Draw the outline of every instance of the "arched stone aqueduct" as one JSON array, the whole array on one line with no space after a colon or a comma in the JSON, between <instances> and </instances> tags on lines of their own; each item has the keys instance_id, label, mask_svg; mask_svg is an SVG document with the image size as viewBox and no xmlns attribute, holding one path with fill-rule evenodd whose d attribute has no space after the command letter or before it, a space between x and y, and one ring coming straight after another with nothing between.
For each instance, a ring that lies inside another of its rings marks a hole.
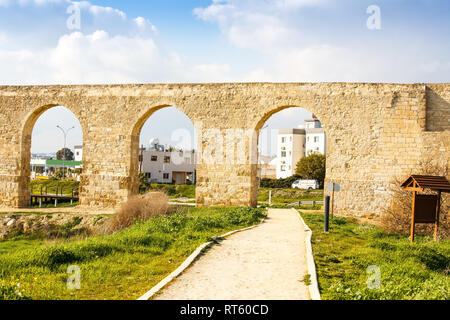
<instances>
[{"instance_id":1,"label":"arched stone aqueduct","mask_svg":"<svg viewBox=\"0 0 450 320\"><path fill-rule=\"evenodd\" d=\"M199 151L197 202L199 206L222 205L257 205L257 136L264 123L272 114L289 107L302 107L317 115L326 129L328 139L327 180L341 183L342 191L336 199L336 213L355 215L378 215L389 202L389 183L394 176L405 175L416 169L420 160L428 156L450 162L450 84L407 84L321 83L232 83L226 84L172 84L65 86L0 86L0 207L23 207L29 205L29 193L28 189L31 137L34 124L43 111L55 106L64 106L74 113L82 126L84 141L84 165L80 193L80 204L87 207L104 208L116 207L137 192L138 151L140 131L144 123L155 111L168 106L175 106L190 118L197 130Z\"/></svg>"}]
</instances>

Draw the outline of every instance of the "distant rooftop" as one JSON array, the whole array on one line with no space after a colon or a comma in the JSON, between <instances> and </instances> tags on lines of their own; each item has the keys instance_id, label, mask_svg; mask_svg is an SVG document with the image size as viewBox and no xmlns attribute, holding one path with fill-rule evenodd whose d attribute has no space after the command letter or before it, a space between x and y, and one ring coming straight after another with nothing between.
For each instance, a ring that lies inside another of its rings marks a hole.
<instances>
[{"instance_id":1,"label":"distant rooftop","mask_svg":"<svg viewBox=\"0 0 450 320\"><path fill-rule=\"evenodd\" d=\"M281 129L283 130L279 130L279 134L284 135L288 134L301 135L305 135L306 133L307 132L303 129Z\"/></svg>"}]
</instances>

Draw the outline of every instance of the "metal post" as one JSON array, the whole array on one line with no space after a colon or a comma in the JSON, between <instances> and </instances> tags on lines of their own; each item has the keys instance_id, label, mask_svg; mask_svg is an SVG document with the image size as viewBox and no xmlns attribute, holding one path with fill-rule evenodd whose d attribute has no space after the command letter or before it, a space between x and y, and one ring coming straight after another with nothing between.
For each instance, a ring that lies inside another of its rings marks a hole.
<instances>
[{"instance_id":1,"label":"metal post","mask_svg":"<svg viewBox=\"0 0 450 320\"><path fill-rule=\"evenodd\" d=\"M329 228L330 210L330 203L331 199L330 196L326 196L325 199L325 213L324 226L324 230L325 232L329 232Z\"/></svg>"},{"instance_id":2,"label":"metal post","mask_svg":"<svg viewBox=\"0 0 450 320\"><path fill-rule=\"evenodd\" d=\"M438 232L440 220L440 215L441 197L441 191L439 191L438 194L438 198L436 211L435 226L434 237L434 241L437 242L438 240Z\"/></svg>"},{"instance_id":3,"label":"metal post","mask_svg":"<svg viewBox=\"0 0 450 320\"><path fill-rule=\"evenodd\" d=\"M273 205L272 204L272 190L270 190L269 193L269 206Z\"/></svg>"},{"instance_id":4,"label":"metal post","mask_svg":"<svg viewBox=\"0 0 450 320\"><path fill-rule=\"evenodd\" d=\"M411 227L411 231L410 242L413 243L414 243L415 237L415 209L417 194L417 193L416 189L417 185L415 181L413 187L414 187L413 198L412 210Z\"/></svg>"},{"instance_id":5,"label":"metal post","mask_svg":"<svg viewBox=\"0 0 450 320\"><path fill-rule=\"evenodd\" d=\"M334 218L334 205L335 189L335 184L334 181L332 185L333 187L332 195L331 208L331 214L333 220Z\"/></svg>"}]
</instances>

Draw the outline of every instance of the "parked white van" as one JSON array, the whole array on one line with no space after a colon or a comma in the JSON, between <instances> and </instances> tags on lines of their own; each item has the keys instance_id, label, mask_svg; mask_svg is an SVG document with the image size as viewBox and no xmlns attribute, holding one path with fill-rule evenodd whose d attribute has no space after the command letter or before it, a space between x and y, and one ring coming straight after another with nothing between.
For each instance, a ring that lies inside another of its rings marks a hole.
<instances>
[{"instance_id":1,"label":"parked white van","mask_svg":"<svg viewBox=\"0 0 450 320\"><path fill-rule=\"evenodd\" d=\"M316 190L320 188L320 186L319 181L315 180L298 180L294 182L292 186L293 189L297 189Z\"/></svg>"}]
</instances>

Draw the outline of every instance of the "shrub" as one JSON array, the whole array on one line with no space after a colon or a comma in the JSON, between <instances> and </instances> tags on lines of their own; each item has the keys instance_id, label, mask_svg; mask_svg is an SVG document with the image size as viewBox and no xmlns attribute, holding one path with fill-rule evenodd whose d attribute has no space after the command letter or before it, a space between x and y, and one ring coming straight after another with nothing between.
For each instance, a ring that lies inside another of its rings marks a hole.
<instances>
[{"instance_id":1,"label":"shrub","mask_svg":"<svg viewBox=\"0 0 450 320\"><path fill-rule=\"evenodd\" d=\"M169 209L168 197L165 193L159 192L150 192L144 195L132 197L124 204L122 206L112 218L105 222L100 231L107 234L119 231L129 227L139 221L146 221L156 216L162 216L167 214Z\"/></svg>"},{"instance_id":2,"label":"shrub","mask_svg":"<svg viewBox=\"0 0 450 320\"><path fill-rule=\"evenodd\" d=\"M301 176L305 179L315 180L319 181L321 189L323 188L326 174L326 156L321 154L314 153L307 157L302 158L298 163L296 169L296 174Z\"/></svg>"},{"instance_id":3,"label":"shrub","mask_svg":"<svg viewBox=\"0 0 450 320\"><path fill-rule=\"evenodd\" d=\"M381 219L381 223L384 229L392 233L409 234L411 229L412 197L412 193L401 188L402 184L408 176L415 174L443 176L450 178L450 167L448 163L441 163L432 159L426 159L419 163L419 168L416 172L412 172L407 176L395 177L391 183L392 200L390 206L384 210ZM450 239L450 199L449 194L443 193L442 195L439 237L443 239ZM418 224L416 228L416 233L431 235L434 231L434 225L424 225Z\"/></svg>"},{"instance_id":4,"label":"shrub","mask_svg":"<svg viewBox=\"0 0 450 320\"><path fill-rule=\"evenodd\" d=\"M292 184L297 180L302 179L301 176L295 175L293 176L288 178L282 179L269 179L267 178L261 179L261 187L264 188L275 188L279 189L284 188L292 188Z\"/></svg>"}]
</instances>

